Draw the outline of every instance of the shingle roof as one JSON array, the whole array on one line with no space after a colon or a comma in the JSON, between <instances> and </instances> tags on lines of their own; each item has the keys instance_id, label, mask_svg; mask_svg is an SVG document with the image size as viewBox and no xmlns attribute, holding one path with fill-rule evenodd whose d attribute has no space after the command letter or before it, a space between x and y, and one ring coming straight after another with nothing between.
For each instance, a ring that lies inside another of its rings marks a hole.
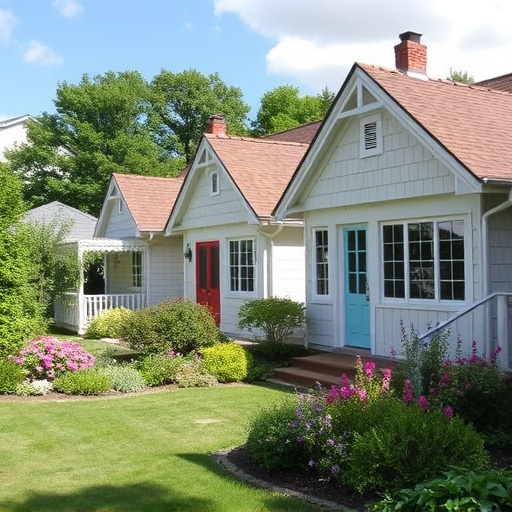
<instances>
[{"instance_id":1,"label":"shingle roof","mask_svg":"<svg viewBox=\"0 0 512 512\"><path fill-rule=\"evenodd\" d=\"M361 64L355 64L363 70L415 120L453 155L471 172L480 179L512 179L512 131L510 127L512 116L512 94L478 86L456 83L444 80L425 80L409 77L399 71Z\"/></svg>"},{"instance_id":2,"label":"shingle roof","mask_svg":"<svg viewBox=\"0 0 512 512\"><path fill-rule=\"evenodd\" d=\"M168 218L184 179L184 175L174 178L167 178L125 174L114 173L113 176L121 192L139 231L144 232L159 232L164 230Z\"/></svg>"},{"instance_id":3,"label":"shingle roof","mask_svg":"<svg viewBox=\"0 0 512 512\"><path fill-rule=\"evenodd\" d=\"M316 121L288 130L264 136L263 139L268 140L276 140L310 144L315 136L320 126L322 121Z\"/></svg>"},{"instance_id":4,"label":"shingle roof","mask_svg":"<svg viewBox=\"0 0 512 512\"><path fill-rule=\"evenodd\" d=\"M309 145L291 142L276 141L263 138L221 137L205 133L206 138L246 200L259 218L271 218L271 213L281 195L285 189L295 170L305 153Z\"/></svg>"},{"instance_id":5,"label":"shingle roof","mask_svg":"<svg viewBox=\"0 0 512 512\"><path fill-rule=\"evenodd\" d=\"M511 73L497 77L474 83L479 86L490 88L504 92L512 92L512 73Z\"/></svg>"}]
</instances>

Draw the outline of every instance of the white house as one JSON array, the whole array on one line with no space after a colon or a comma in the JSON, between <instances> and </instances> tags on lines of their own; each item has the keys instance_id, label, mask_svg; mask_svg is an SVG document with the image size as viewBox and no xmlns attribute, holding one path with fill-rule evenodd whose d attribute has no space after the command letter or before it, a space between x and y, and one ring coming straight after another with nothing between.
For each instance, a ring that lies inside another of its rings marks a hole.
<instances>
[{"instance_id":1,"label":"white house","mask_svg":"<svg viewBox=\"0 0 512 512\"><path fill-rule=\"evenodd\" d=\"M13 149L16 144L27 142L26 124L30 117L29 115L24 115L13 118L0 121L0 162L5 162L6 160L4 153L6 149Z\"/></svg>"},{"instance_id":2,"label":"white house","mask_svg":"<svg viewBox=\"0 0 512 512\"><path fill-rule=\"evenodd\" d=\"M458 318L449 324L453 340L459 335L467 350L474 338L488 355L498 343L502 347L503 365L509 367L509 343L508 301L512 286L512 130L512 94L491 88L428 78L426 74L426 49L417 33L405 32L395 49L396 70L355 63L350 71L322 125L273 213L280 221L303 216L305 227L306 266L307 340L309 346L332 352L343 347L367 348L372 354L387 356L400 347L400 321L408 329L411 324L421 333L446 320Z\"/></svg>"},{"instance_id":3,"label":"white house","mask_svg":"<svg viewBox=\"0 0 512 512\"><path fill-rule=\"evenodd\" d=\"M249 299L277 296L303 302L305 298L303 227L300 217L289 217L282 221L275 221L272 211L317 130L319 122L267 138L258 139L227 136L224 119L213 115L210 130L203 137L167 223L166 235L183 236L183 251L188 258L185 268L184 281L184 295L209 306L215 315L222 331L230 335L246 336L250 334L238 328L238 311L242 303Z\"/></svg>"}]
</instances>

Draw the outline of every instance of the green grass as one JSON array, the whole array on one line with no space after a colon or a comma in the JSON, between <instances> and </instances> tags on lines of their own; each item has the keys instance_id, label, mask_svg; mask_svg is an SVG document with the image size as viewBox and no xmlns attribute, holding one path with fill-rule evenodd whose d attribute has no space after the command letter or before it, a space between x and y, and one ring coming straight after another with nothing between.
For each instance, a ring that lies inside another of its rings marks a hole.
<instances>
[{"instance_id":1,"label":"green grass","mask_svg":"<svg viewBox=\"0 0 512 512\"><path fill-rule=\"evenodd\" d=\"M91 398L58 402L18 402L0 401L0 512L146 512L169 511L230 512L311 511L319 509L293 498L249 486L241 482L211 459L211 452L245 442L247 421L260 407L279 400L285 391L268 386L237 385L209 388L174 389L155 393L112 398Z\"/></svg>"}]
</instances>

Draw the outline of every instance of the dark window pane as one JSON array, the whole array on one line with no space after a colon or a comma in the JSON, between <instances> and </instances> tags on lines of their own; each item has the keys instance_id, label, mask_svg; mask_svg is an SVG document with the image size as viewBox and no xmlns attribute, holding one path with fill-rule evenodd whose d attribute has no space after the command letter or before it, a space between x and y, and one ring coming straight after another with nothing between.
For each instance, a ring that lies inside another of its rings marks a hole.
<instances>
[{"instance_id":1,"label":"dark window pane","mask_svg":"<svg viewBox=\"0 0 512 512\"><path fill-rule=\"evenodd\" d=\"M348 234L348 250L351 251L355 251L356 247L355 242L356 238L355 237L355 232L353 231L349 231Z\"/></svg>"},{"instance_id":2,"label":"dark window pane","mask_svg":"<svg viewBox=\"0 0 512 512\"><path fill-rule=\"evenodd\" d=\"M360 273L359 276L359 284L358 293L361 294L366 294L366 282L367 282L365 273Z\"/></svg>"},{"instance_id":3,"label":"dark window pane","mask_svg":"<svg viewBox=\"0 0 512 512\"><path fill-rule=\"evenodd\" d=\"M357 293L357 278L356 274L351 273L350 275L349 273L349 293Z\"/></svg>"},{"instance_id":4,"label":"dark window pane","mask_svg":"<svg viewBox=\"0 0 512 512\"><path fill-rule=\"evenodd\" d=\"M359 252L358 255L358 259L359 269L358 267L359 272L366 272L366 252Z\"/></svg>"},{"instance_id":5,"label":"dark window pane","mask_svg":"<svg viewBox=\"0 0 512 512\"><path fill-rule=\"evenodd\" d=\"M366 231L364 230L359 230L358 232L357 230L358 242L358 249L361 250L366 250Z\"/></svg>"},{"instance_id":6,"label":"dark window pane","mask_svg":"<svg viewBox=\"0 0 512 512\"><path fill-rule=\"evenodd\" d=\"M207 246L200 246L199 263L199 276L200 288L205 289L208 287L207 282Z\"/></svg>"},{"instance_id":7,"label":"dark window pane","mask_svg":"<svg viewBox=\"0 0 512 512\"><path fill-rule=\"evenodd\" d=\"M349 266L349 270L350 272L354 272L357 270L356 265L356 254L353 252L348 254L348 258L349 258L348 262Z\"/></svg>"},{"instance_id":8,"label":"dark window pane","mask_svg":"<svg viewBox=\"0 0 512 512\"><path fill-rule=\"evenodd\" d=\"M216 246L212 246L211 249L211 289L219 289L219 248Z\"/></svg>"}]
</instances>

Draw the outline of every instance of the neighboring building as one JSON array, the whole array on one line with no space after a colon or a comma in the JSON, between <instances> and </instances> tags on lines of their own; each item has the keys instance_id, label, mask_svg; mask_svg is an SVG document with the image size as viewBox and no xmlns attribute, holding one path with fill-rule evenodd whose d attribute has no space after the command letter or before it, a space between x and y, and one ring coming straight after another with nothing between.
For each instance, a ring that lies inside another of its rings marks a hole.
<instances>
[{"instance_id":1,"label":"neighboring building","mask_svg":"<svg viewBox=\"0 0 512 512\"><path fill-rule=\"evenodd\" d=\"M29 115L25 115L1 121L0 122L0 162L5 162L6 160L4 153L6 149L14 149L15 144L26 143L27 139L26 124L30 117Z\"/></svg>"},{"instance_id":2,"label":"neighboring building","mask_svg":"<svg viewBox=\"0 0 512 512\"><path fill-rule=\"evenodd\" d=\"M227 136L224 120L213 115L209 132L203 136L167 224L166 235L183 237L183 251L189 257L185 267L185 296L208 305L214 313L222 331L230 335L247 336L248 332L241 331L238 326L238 308L245 300L273 296L286 297L303 302L305 298L303 224L300 217L277 222L272 215L272 211L297 166L303 157L318 127L309 125L291 131L290 137L301 142L286 142L286 133L259 139Z\"/></svg>"},{"instance_id":3,"label":"neighboring building","mask_svg":"<svg viewBox=\"0 0 512 512\"><path fill-rule=\"evenodd\" d=\"M502 345L504 367L510 367L508 358L511 321L507 322L507 293L512 292L512 133L509 126L512 115L512 94L491 88L430 79L426 75L426 49L417 33L406 32L395 49L396 69L354 64L316 136L273 213L279 221L303 216L305 224L306 267L307 341L310 347L331 351L344 347L368 348L372 354L388 356L400 347L402 321L407 330L412 325L421 333L458 313L464 314L450 326L453 343L459 334L467 351L474 339L487 354L498 344Z\"/></svg>"}]
</instances>

